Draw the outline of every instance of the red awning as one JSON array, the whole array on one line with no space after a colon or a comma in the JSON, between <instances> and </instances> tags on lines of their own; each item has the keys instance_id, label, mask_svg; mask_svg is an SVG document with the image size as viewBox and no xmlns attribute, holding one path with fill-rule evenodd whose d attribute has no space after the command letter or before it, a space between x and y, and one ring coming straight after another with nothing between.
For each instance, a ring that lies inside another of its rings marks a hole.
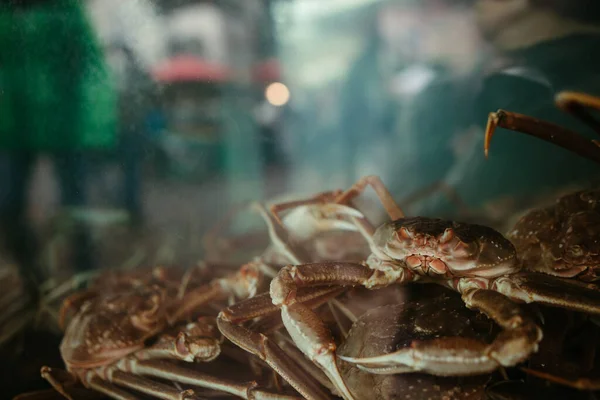
<instances>
[{"instance_id":1,"label":"red awning","mask_svg":"<svg viewBox=\"0 0 600 400\"><path fill-rule=\"evenodd\" d=\"M153 70L153 76L157 81L165 83L180 82L228 82L231 76L231 72L226 66L208 62L198 57L189 55L181 55L170 59Z\"/></svg>"},{"instance_id":2,"label":"red awning","mask_svg":"<svg viewBox=\"0 0 600 400\"><path fill-rule=\"evenodd\" d=\"M281 81L281 71L279 61L273 58L264 61L254 67L252 75L255 82L269 83L273 82L277 82Z\"/></svg>"}]
</instances>

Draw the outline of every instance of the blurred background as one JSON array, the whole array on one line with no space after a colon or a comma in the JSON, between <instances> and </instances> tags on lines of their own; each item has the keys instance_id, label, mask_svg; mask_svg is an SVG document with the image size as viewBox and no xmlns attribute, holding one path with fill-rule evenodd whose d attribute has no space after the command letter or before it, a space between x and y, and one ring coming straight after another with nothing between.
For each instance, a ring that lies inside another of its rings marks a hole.
<instances>
[{"instance_id":1,"label":"blurred background","mask_svg":"<svg viewBox=\"0 0 600 400\"><path fill-rule=\"evenodd\" d=\"M475 219L501 229L507 218L564 190L595 184L600 171L597 164L537 139L507 131L498 132L487 161L483 152L483 133L489 112L502 108L552 121L592 138L595 132L554 105L554 95L561 90L576 90L600 96L600 6L595 0L132 0L15 0L0 2L0 217L4 265L19 270L33 298L42 284L100 268L164 264L191 265L206 256L203 235L237 205L250 201L300 197L335 188L347 188L363 175L378 174L408 214ZM243 232L263 223L251 215L228 222L230 232ZM374 202L375 217L386 218Z\"/></svg>"}]
</instances>

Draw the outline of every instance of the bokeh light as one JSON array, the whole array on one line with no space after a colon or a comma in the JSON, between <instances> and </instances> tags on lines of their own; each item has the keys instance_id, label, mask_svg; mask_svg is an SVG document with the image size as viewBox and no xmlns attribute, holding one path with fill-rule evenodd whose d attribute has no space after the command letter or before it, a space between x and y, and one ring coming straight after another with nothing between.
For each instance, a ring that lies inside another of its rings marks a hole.
<instances>
[{"instance_id":1,"label":"bokeh light","mask_svg":"<svg viewBox=\"0 0 600 400\"><path fill-rule=\"evenodd\" d=\"M265 91L265 97L269 103L275 106L282 106L286 104L289 100L290 96L290 92L286 85L280 82L276 82L270 84Z\"/></svg>"}]
</instances>

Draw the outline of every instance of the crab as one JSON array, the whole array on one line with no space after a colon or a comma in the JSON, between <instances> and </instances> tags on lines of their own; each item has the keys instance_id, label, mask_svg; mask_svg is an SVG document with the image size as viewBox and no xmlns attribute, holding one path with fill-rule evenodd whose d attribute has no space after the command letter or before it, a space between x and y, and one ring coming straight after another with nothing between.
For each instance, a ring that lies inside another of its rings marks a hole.
<instances>
[{"instance_id":1,"label":"crab","mask_svg":"<svg viewBox=\"0 0 600 400\"><path fill-rule=\"evenodd\" d=\"M173 269L157 267L149 271L139 271L131 273L109 273L102 276L88 289L69 296L61 308L60 321L67 328L59 350L69 373L43 366L41 374L51 385L66 398L71 399L70 387L78 381L88 388L116 399L133 398L129 390L164 399L187 399L197 398L191 389L184 390L152 379L167 380L181 384L213 389L243 398L297 398L261 389L253 382L240 384L232 380L217 378L176 363L210 362L221 354L223 341L215 325L214 317L203 317L198 314L210 302L228 297L232 293L245 298L252 294L257 272L245 269L207 283L193 268L182 275Z\"/></svg>"},{"instance_id":2,"label":"crab","mask_svg":"<svg viewBox=\"0 0 600 400\"><path fill-rule=\"evenodd\" d=\"M383 182L376 175L362 178L335 201L345 205L357 197L369 186L373 187L391 219L376 229L365 219L353 219L371 246L371 253L365 262L325 262L285 266L270 284L271 304L243 301L221 312L217 324L225 337L249 351L257 353L256 343L249 343L248 338L254 338L241 323L279 308L287 331L304 354L324 371L342 397L353 399L339 371L337 359L369 368L386 367L389 373L424 372L441 376L464 376L490 373L498 368L517 365L536 351L543 336L540 327L519 303L540 303L596 315L600 315L600 291L583 283L528 271L520 261L512 243L497 231L484 226L424 217L406 217L393 200ZM450 337L415 342L409 347L376 357L355 358L336 355L336 346L328 329L302 300L306 292L325 286L363 286L369 289L376 289L395 284L406 284L411 282L434 282L458 291L467 307L477 309L487 315L503 329L490 344ZM307 385L282 369L279 359L274 368L307 398L323 398L316 392L311 392Z\"/></svg>"},{"instance_id":3,"label":"crab","mask_svg":"<svg viewBox=\"0 0 600 400\"><path fill-rule=\"evenodd\" d=\"M564 196L558 199L554 205L529 211L522 217L509 232L507 236L515 246L523 262L531 270L560 277L577 279L586 282L594 282L600 279L600 190L582 190Z\"/></svg>"},{"instance_id":4,"label":"crab","mask_svg":"<svg viewBox=\"0 0 600 400\"><path fill-rule=\"evenodd\" d=\"M297 263L335 259L361 259L368 251L368 246L358 231L356 225L344 219L347 216L351 215L357 218L365 217L359 212L346 205L337 204L333 201L341 194L341 189L316 194L308 198L285 201L273 201L269 206L256 202L234 208L204 237L206 252L221 263L224 257L213 250L221 248L228 249L237 248L241 245L252 245L260 236L257 232L250 237L244 236L237 238L222 238L218 236L224 226L245 210L251 210L260 215L266 225L270 243L253 261L265 275L271 278L275 276L280 266L290 263ZM350 247L339 245L350 241L354 244Z\"/></svg>"},{"instance_id":5,"label":"crab","mask_svg":"<svg viewBox=\"0 0 600 400\"><path fill-rule=\"evenodd\" d=\"M560 277L595 283L599 280L600 264L600 246L598 242L598 233L600 233L600 215L598 205L600 189L584 189L560 197L554 204L530 210L521 218L507 236L515 245L523 261L531 270ZM599 142L553 124L522 115L503 110L489 115L484 147L487 157L496 126L531 135L566 149L588 159L600 163L600 155ZM600 124L590 111L600 110L600 98L580 92L559 92L555 98L555 103L559 108L576 116L596 132L600 134ZM598 380L574 376L573 373L564 373L564 366L558 364L553 368L548 368L549 361L527 369L528 373L564 385L586 390L599 388ZM554 346L551 353L556 356L562 346ZM593 328L583 329L583 333L588 332Z\"/></svg>"},{"instance_id":6,"label":"crab","mask_svg":"<svg viewBox=\"0 0 600 400\"><path fill-rule=\"evenodd\" d=\"M553 398L586 398L590 391L600 391L600 373L597 352L600 327L585 315L541 306L538 311L544 320L544 338L540 345L538 352L530 357L520 369L527 374L524 381L531 393L548 388L554 393L562 393L562 397L549 397Z\"/></svg>"},{"instance_id":7,"label":"crab","mask_svg":"<svg viewBox=\"0 0 600 400\"><path fill-rule=\"evenodd\" d=\"M562 196L551 206L531 210L521 218L507 236L516 247L524 262L532 270L560 277L571 278L589 282L598 280L600 269L600 244L597 238L600 231L600 190L581 190ZM557 145L600 164L600 151L598 140L590 140L576 133L559 126L527 116L503 110L489 114L484 149L488 157L492 138L497 127L504 128L531 135ZM559 108L576 116L600 134L600 123L594 119L587 109L600 110L600 99L583 93L571 92L559 92L554 100Z\"/></svg>"},{"instance_id":8,"label":"crab","mask_svg":"<svg viewBox=\"0 0 600 400\"><path fill-rule=\"evenodd\" d=\"M390 300L387 304L372 308L360 316L353 325L349 333L337 350L338 354L348 357L368 357L408 346L411 342L432 339L442 336L458 336L479 341L490 341L493 337L492 332L493 324L481 314L467 309L459 296L450 290L435 284L403 286L405 301L395 303ZM385 368L375 370L368 372L352 364L344 363L340 366L342 375L354 397L358 399L398 399L427 400L432 399L475 400L484 399L486 386L491 379L491 375L480 375L469 377L441 377L422 373L406 374L389 374Z\"/></svg>"},{"instance_id":9,"label":"crab","mask_svg":"<svg viewBox=\"0 0 600 400\"><path fill-rule=\"evenodd\" d=\"M468 222L482 223L503 230L513 225L515 221L511 221L511 217L531 205L543 202L545 198L558 197L576 189L572 187L558 188L556 192L544 190L539 196L528 196L521 198L514 195L499 198L485 205L482 210L472 209L464 202L454 188L444 181L438 181L429 186L425 187L402 200L400 204L406 208L413 203L430 195L439 193L445 196L450 203L454 205L457 217ZM491 141L498 127L530 135L566 149L592 161L600 164L600 141L592 140L561 126L529 116L505 110L501 109L489 114L485 135L484 146L485 156L489 157ZM596 132L600 134L600 123L589 110L600 110L600 98L585 93L568 91L561 91L555 97L555 103L558 108L577 117Z\"/></svg>"}]
</instances>

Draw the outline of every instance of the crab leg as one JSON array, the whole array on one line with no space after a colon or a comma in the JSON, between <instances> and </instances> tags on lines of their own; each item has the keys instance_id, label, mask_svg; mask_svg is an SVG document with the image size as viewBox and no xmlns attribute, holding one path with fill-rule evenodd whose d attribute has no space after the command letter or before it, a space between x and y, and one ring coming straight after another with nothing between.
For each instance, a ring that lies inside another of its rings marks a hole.
<instances>
[{"instance_id":1,"label":"crab leg","mask_svg":"<svg viewBox=\"0 0 600 400\"><path fill-rule=\"evenodd\" d=\"M150 396L165 400L177 400L196 399L193 390L180 390L171 386L129 373L118 370L109 373L109 377L108 381L120 386L135 390Z\"/></svg>"},{"instance_id":2,"label":"crab leg","mask_svg":"<svg viewBox=\"0 0 600 400\"><path fill-rule=\"evenodd\" d=\"M82 388L71 388L67 391L66 388L74 385L77 381L75 375L61 369L54 369L45 366L41 368L41 374L42 378L49 382L54 390L68 400L75 400L71 393L81 393L90 389ZM138 398L123 390L105 381L94 375L89 382L89 387L97 391L114 399L121 400L138 400ZM88 395L87 391L85 398L94 398L95 392L90 390ZM14 397L16 399L26 400L30 397L26 395ZM53 394L53 391L48 394ZM78 396L74 398L80 398Z\"/></svg>"},{"instance_id":3,"label":"crab leg","mask_svg":"<svg viewBox=\"0 0 600 400\"><path fill-rule=\"evenodd\" d=\"M89 386L92 389L109 397L113 399L120 400L138 400L139 398L129 393L106 381L105 381L98 377L94 377L90 379Z\"/></svg>"},{"instance_id":4,"label":"crab leg","mask_svg":"<svg viewBox=\"0 0 600 400\"><path fill-rule=\"evenodd\" d=\"M272 314L279 311L278 307L271 302L270 295L266 293L238 303L222 311L217 320L218 326L223 335L238 346L251 353L256 355L271 366L274 370L294 387L300 394L309 399L325 399L329 397L311 375L298 366L296 362L273 341L263 334L255 332L238 324L255 318ZM331 288L313 288L301 290L297 293L296 300L309 303L313 301L324 302L328 292L332 297L339 294L341 289L337 287Z\"/></svg>"},{"instance_id":5,"label":"crab leg","mask_svg":"<svg viewBox=\"0 0 600 400\"><path fill-rule=\"evenodd\" d=\"M287 331L302 352L322 369L342 396L347 399L354 399L342 378L337 365L335 352L336 346L330 331L320 318L308 307L299 300L298 295L299 289L305 286L316 286L329 285L352 286L360 285L371 288L396 282L400 283L419 279L419 275L414 275L406 269L400 269L393 271L394 277L387 276L383 271L376 271L364 265L355 263L347 263L326 262L284 267L272 282L270 291L272 302L281 308L282 318Z\"/></svg>"},{"instance_id":6,"label":"crab leg","mask_svg":"<svg viewBox=\"0 0 600 400\"><path fill-rule=\"evenodd\" d=\"M283 224L281 218L279 214L283 211L296 208L305 205L325 203L329 202L334 199L340 194L341 194L341 190L336 190L334 191L329 191L320 193L316 195L311 198L307 199L276 203L269 206L269 211L276 219L282 226Z\"/></svg>"},{"instance_id":7,"label":"crab leg","mask_svg":"<svg viewBox=\"0 0 600 400\"><path fill-rule=\"evenodd\" d=\"M585 108L591 108L596 110L600 110L600 98L583 93L566 91L558 93L555 97L555 102L558 107L567 112L573 114L593 129L596 133L600 134L600 122L591 115Z\"/></svg>"},{"instance_id":8,"label":"crab leg","mask_svg":"<svg viewBox=\"0 0 600 400\"><path fill-rule=\"evenodd\" d=\"M371 186L374 190L391 219L395 220L405 217L404 213L394 200L388 189L378 176L370 175L372 176L366 176L360 179L349 189L338 197L335 201L335 203L343 204L347 204L364 192L367 186Z\"/></svg>"},{"instance_id":9,"label":"crab leg","mask_svg":"<svg viewBox=\"0 0 600 400\"><path fill-rule=\"evenodd\" d=\"M349 207L334 203L335 199L343 193L340 189L335 191L322 193L310 199L292 201L285 203L280 203L269 206L269 211L282 226L283 224L279 213L286 210L296 208L303 206L308 206L317 204L320 205L319 209L324 208L330 208L330 213L334 213L339 210L342 216L346 214L354 212L361 216L355 209ZM356 229L354 225L342 220L334 219L320 219L317 221L317 230L322 231L333 230L335 229L356 231Z\"/></svg>"},{"instance_id":10,"label":"crab leg","mask_svg":"<svg viewBox=\"0 0 600 400\"><path fill-rule=\"evenodd\" d=\"M322 385L333 392L335 389L325 374L314 364L307 359L302 352L298 349L290 338L280 334L280 339L278 342L279 346L292 358L296 360L308 373Z\"/></svg>"},{"instance_id":11,"label":"crab leg","mask_svg":"<svg viewBox=\"0 0 600 400\"><path fill-rule=\"evenodd\" d=\"M177 303L177 308L169 311L169 323L172 324L197 309L201 306L217 299L221 299L225 298L233 293L242 298L254 296L259 279L259 271L250 264L246 264L237 272L225 278L218 279L211 283L195 289L185 294L183 300Z\"/></svg>"},{"instance_id":12,"label":"crab leg","mask_svg":"<svg viewBox=\"0 0 600 400\"><path fill-rule=\"evenodd\" d=\"M200 337L195 337L185 332L179 332L176 338L165 336L161 337L156 344L148 348L140 350L134 354L139 359L171 358L189 362L210 362L219 356L221 351L220 346L220 341L214 338Z\"/></svg>"},{"instance_id":13,"label":"crab leg","mask_svg":"<svg viewBox=\"0 0 600 400\"><path fill-rule=\"evenodd\" d=\"M527 134L557 145L588 159L600 163L600 150L596 141L592 141L572 131L555 124L541 120L525 115L503 110L499 110L489 114L488 123L486 127L484 149L487 158L491 141L496 128L499 127Z\"/></svg>"},{"instance_id":14,"label":"crab leg","mask_svg":"<svg viewBox=\"0 0 600 400\"><path fill-rule=\"evenodd\" d=\"M600 290L597 290L597 285L590 285L572 280L558 278L548 275L537 273L518 273L510 276L510 278L500 277L494 281L494 289L503 294L515 300L527 303L536 303L559 307L573 311L596 315L600 315Z\"/></svg>"},{"instance_id":15,"label":"crab leg","mask_svg":"<svg viewBox=\"0 0 600 400\"><path fill-rule=\"evenodd\" d=\"M279 310L272 304L269 293L265 293L264 295L269 307L274 306L273 314L260 319L249 326L251 330L268 334L275 332L284 327L282 317L280 313L275 313ZM304 299L301 301L312 309L317 308L326 303L335 301L335 297L336 297L346 291L347 289L343 287L336 287L332 288L326 287L324 288L317 288L311 289L311 291L316 290L310 298L305 295L300 296ZM318 293L324 293L321 295Z\"/></svg>"},{"instance_id":16,"label":"crab leg","mask_svg":"<svg viewBox=\"0 0 600 400\"><path fill-rule=\"evenodd\" d=\"M395 352L380 356L365 358L339 357L348 362L358 364L360 368L372 373L384 374L414 372L424 372L439 376L465 376L489 373L501 366L513 366L523 361L533 352L537 351L538 344L542 338L542 332L532 319L525 314L520 306L496 291L483 289L471 289L463 293L462 297L468 307L478 309L496 322L504 329L490 345L473 339L458 337L447 337L424 341L414 341L409 348L405 348Z\"/></svg>"},{"instance_id":17,"label":"crab leg","mask_svg":"<svg viewBox=\"0 0 600 400\"><path fill-rule=\"evenodd\" d=\"M280 221L273 215L268 213L266 209L259 203L253 203L252 206L253 210L259 213L264 220L267 226L271 243L275 246L293 263L300 263L304 260L310 260L309 255L301 248L297 246L293 246L292 242L289 238L290 234Z\"/></svg>"},{"instance_id":18,"label":"crab leg","mask_svg":"<svg viewBox=\"0 0 600 400\"><path fill-rule=\"evenodd\" d=\"M131 360L128 366L132 373L164 379L188 385L203 387L234 395L244 399L297 399L297 397L271 393L257 388L258 384L254 381L243 384L236 383L230 380L218 378L168 362L161 360L151 360L143 361Z\"/></svg>"},{"instance_id":19,"label":"crab leg","mask_svg":"<svg viewBox=\"0 0 600 400\"><path fill-rule=\"evenodd\" d=\"M240 347L247 351L256 355L270 366L281 376L287 381L301 394L308 399L328 399L329 397L312 377L295 363L279 346L265 335L253 332L241 326L228 321L224 318L219 317L218 324L221 332L230 340Z\"/></svg>"},{"instance_id":20,"label":"crab leg","mask_svg":"<svg viewBox=\"0 0 600 400\"><path fill-rule=\"evenodd\" d=\"M71 386L77 382L76 377L72 374L66 371L58 370L59 375L51 368L44 365L41 369L41 374L42 378L46 380L55 390L69 400L73 400L71 396L67 391L65 387Z\"/></svg>"},{"instance_id":21,"label":"crab leg","mask_svg":"<svg viewBox=\"0 0 600 400\"><path fill-rule=\"evenodd\" d=\"M580 390L592 391L596 391L600 390L600 377L595 377L591 378L587 377L571 378L566 378L562 376L559 376L523 367L520 369L528 374L543 379L565 386L571 387Z\"/></svg>"}]
</instances>

